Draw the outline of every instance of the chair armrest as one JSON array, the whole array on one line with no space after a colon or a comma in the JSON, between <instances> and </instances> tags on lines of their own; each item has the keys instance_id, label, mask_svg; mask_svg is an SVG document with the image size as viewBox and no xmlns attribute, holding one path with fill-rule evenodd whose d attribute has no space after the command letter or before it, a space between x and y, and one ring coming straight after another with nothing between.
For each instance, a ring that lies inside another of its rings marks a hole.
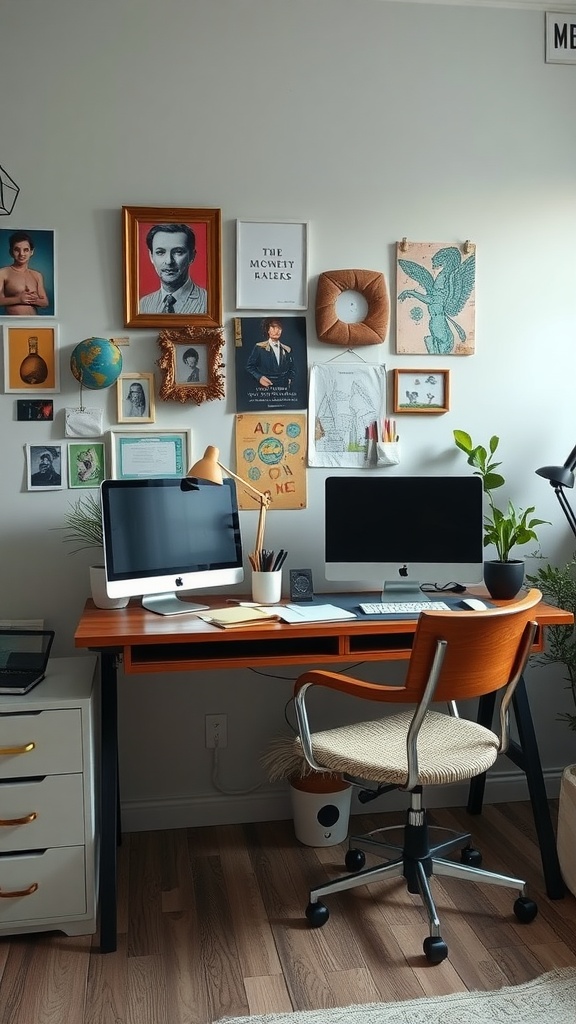
<instances>
[{"instance_id":1,"label":"chair armrest","mask_svg":"<svg viewBox=\"0 0 576 1024\"><path fill-rule=\"evenodd\" d=\"M363 699L375 701L398 702L406 702L406 690L403 686L372 683L357 679L335 672L324 670L310 670L299 677L294 686L295 697L302 688L316 685L335 690Z\"/></svg>"}]
</instances>

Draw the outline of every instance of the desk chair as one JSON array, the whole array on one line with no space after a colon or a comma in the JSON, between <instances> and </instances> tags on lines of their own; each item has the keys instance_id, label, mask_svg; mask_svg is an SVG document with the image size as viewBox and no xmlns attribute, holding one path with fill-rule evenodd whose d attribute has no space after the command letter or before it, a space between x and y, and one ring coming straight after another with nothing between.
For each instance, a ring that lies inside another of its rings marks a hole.
<instances>
[{"instance_id":1,"label":"desk chair","mask_svg":"<svg viewBox=\"0 0 576 1024\"><path fill-rule=\"evenodd\" d=\"M420 894L429 918L429 936L423 941L424 954L430 963L440 963L448 955L428 879L434 874L515 888L520 894L514 904L514 914L522 923L534 920L538 906L526 896L525 881L480 869L481 854L470 846L470 835L440 828L441 840L432 846L422 796L425 786L456 783L486 772L508 745L508 707L529 655L537 624L530 617L542 594L533 588L518 602L485 611L455 612L427 611L420 614L404 686L379 685L329 671L312 670L301 675L295 685L295 706L302 752L312 770L340 773L350 781L365 780L376 785L376 792L396 788L409 792L410 800L401 846L386 840L390 829L378 829L366 836L351 837L345 864L351 874L311 889L306 915L311 926L323 926L330 914L320 897L390 877L404 876L409 893ZM314 686L326 687L366 700L416 705L414 709L311 734L306 706L307 692ZM458 715L455 700L475 698L502 689L498 734ZM387 864L364 869L366 850L384 857ZM460 864L444 857L457 846L462 847ZM431 709L440 702L448 707Z\"/></svg>"}]
</instances>

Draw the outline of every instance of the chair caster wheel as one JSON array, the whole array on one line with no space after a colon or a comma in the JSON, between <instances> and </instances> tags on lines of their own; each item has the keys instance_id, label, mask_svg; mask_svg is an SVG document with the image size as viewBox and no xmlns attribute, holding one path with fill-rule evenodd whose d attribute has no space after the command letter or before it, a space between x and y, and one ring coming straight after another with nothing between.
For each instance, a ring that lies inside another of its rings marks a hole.
<instances>
[{"instance_id":1,"label":"chair caster wheel","mask_svg":"<svg viewBox=\"0 0 576 1024\"><path fill-rule=\"evenodd\" d=\"M345 865L348 871L353 872L359 871L365 866L366 860L365 854L362 850L356 849L349 849L345 856Z\"/></svg>"},{"instance_id":2,"label":"chair caster wheel","mask_svg":"<svg viewBox=\"0 0 576 1024\"><path fill-rule=\"evenodd\" d=\"M428 961L433 964L441 963L448 955L448 948L442 937L429 936L424 940L423 947L424 953Z\"/></svg>"},{"instance_id":3,"label":"chair caster wheel","mask_svg":"<svg viewBox=\"0 0 576 1024\"><path fill-rule=\"evenodd\" d=\"M482 864L482 855L480 851L470 846L467 846L461 850L461 863L470 866L480 868Z\"/></svg>"},{"instance_id":4,"label":"chair caster wheel","mask_svg":"<svg viewBox=\"0 0 576 1024\"><path fill-rule=\"evenodd\" d=\"M318 901L318 902L308 904L305 914L308 922L312 927L321 927L329 920L329 910L325 905Z\"/></svg>"},{"instance_id":5,"label":"chair caster wheel","mask_svg":"<svg viewBox=\"0 0 576 1024\"><path fill-rule=\"evenodd\" d=\"M527 897L518 897L515 902L513 908L516 918L523 923L529 923L534 920L538 912L537 904L532 900Z\"/></svg>"}]
</instances>

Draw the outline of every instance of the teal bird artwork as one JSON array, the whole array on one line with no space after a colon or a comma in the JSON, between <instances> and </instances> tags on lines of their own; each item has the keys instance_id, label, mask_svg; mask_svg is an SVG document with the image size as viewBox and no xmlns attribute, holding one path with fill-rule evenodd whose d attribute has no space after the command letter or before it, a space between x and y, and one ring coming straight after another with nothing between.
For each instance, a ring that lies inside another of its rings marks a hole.
<instances>
[{"instance_id":1,"label":"teal bird artwork","mask_svg":"<svg viewBox=\"0 0 576 1024\"><path fill-rule=\"evenodd\" d=\"M408 309L412 328L424 333L423 342L427 353L432 355L469 354L474 351L474 303L470 301L475 285L475 253L463 258L457 246L444 246L434 251L430 261L431 271L422 263L398 257L398 266L405 276L416 283L419 287L405 288L398 293L399 304L411 299L417 303ZM430 247L415 242L414 247L420 250ZM400 343L397 351L414 351L415 349L402 347ZM399 342L402 335L401 317L399 312ZM467 311L469 316L462 316L459 321L455 318Z\"/></svg>"}]
</instances>

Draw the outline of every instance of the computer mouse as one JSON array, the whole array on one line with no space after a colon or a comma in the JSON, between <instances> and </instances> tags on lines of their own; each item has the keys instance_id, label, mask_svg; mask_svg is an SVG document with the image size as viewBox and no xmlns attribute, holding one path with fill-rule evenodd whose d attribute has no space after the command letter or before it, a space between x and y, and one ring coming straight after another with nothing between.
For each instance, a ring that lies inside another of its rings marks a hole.
<instances>
[{"instance_id":1,"label":"computer mouse","mask_svg":"<svg viewBox=\"0 0 576 1024\"><path fill-rule=\"evenodd\" d=\"M482 600L475 598L471 597L469 598L465 598L461 600L460 604L463 609L468 610L480 611L487 610L488 606Z\"/></svg>"}]
</instances>

